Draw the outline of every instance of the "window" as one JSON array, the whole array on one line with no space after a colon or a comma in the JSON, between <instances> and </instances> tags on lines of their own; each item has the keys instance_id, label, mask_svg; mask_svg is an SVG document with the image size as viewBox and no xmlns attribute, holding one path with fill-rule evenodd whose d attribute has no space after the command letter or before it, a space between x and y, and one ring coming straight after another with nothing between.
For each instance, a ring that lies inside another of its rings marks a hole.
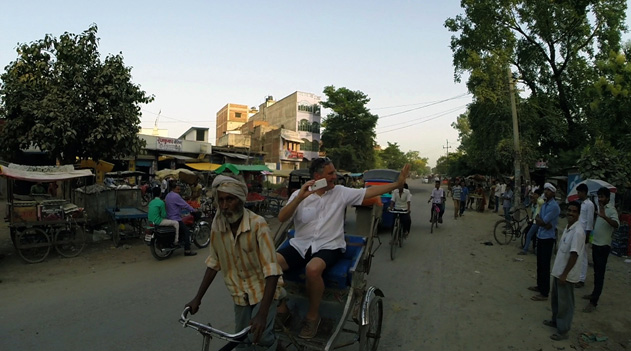
<instances>
[{"instance_id":1,"label":"window","mask_svg":"<svg viewBox=\"0 0 631 351\"><path fill-rule=\"evenodd\" d=\"M205 131L203 130L197 130L196 133L196 141L204 141L205 139Z\"/></svg>"},{"instance_id":2,"label":"window","mask_svg":"<svg viewBox=\"0 0 631 351\"><path fill-rule=\"evenodd\" d=\"M243 113L237 112L235 112L235 118L241 118L242 114Z\"/></svg>"},{"instance_id":3,"label":"window","mask_svg":"<svg viewBox=\"0 0 631 351\"><path fill-rule=\"evenodd\" d=\"M314 133L320 134L320 123L313 121L311 127L311 132Z\"/></svg>"}]
</instances>

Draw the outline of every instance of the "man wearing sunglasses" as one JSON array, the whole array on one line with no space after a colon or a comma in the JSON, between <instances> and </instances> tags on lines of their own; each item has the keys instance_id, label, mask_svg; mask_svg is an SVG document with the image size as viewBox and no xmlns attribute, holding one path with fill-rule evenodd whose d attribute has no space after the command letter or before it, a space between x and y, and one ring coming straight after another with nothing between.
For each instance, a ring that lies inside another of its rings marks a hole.
<instances>
[{"instance_id":1,"label":"man wearing sunglasses","mask_svg":"<svg viewBox=\"0 0 631 351\"><path fill-rule=\"evenodd\" d=\"M319 307L325 287L322 274L327 267L332 267L342 256L346 248L343 226L345 209L350 205L360 205L363 200L390 192L403 186L409 173L410 165L406 164L401 171L397 182L359 189L355 189L336 184L337 176L335 167L329 158L320 158L313 161L309 169L311 179L291 195L286 206L281 209L278 218L282 223L293 218L295 229L295 236L290 241L290 245L277 252L277 259L283 271L305 268L306 284L309 306L299 337L307 340L316 336L320 322ZM286 305L280 304L277 319L281 323L285 323L290 316ZM320 179L326 179L326 186L315 190L310 189Z\"/></svg>"}]
</instances>

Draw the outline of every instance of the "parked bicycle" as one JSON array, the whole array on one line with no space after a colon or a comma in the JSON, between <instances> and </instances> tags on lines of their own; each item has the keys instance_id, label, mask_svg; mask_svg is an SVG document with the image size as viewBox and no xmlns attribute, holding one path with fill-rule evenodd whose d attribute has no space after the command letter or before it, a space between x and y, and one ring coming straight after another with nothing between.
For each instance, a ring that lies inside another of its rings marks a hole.
<instances>
[{"instance_id":1,"label":"parked bicycle","mask_svg":"<svg viewBox=\"0 0 631 351\"><path fill-rule=\"evenodd\" d=\"M403 242L407 237L407 235L404 235L402 222L401 219L401 214L407 214L409 211L389 209L389 212L395 215L394 222L391 234L390 247L391 245L390 254L391 260L394 260L396 253L397 247L402 248Z\"/></svg>"},{"instance_id":2,"label":"parked bicycle","mask_svg":"<svg viewBox=\"0 0 631 351\"><path fill-rule=\"evenodd\" d=\"M502 219L496 222L494 229L494 237L498 244L502 245L507 244L516 239L521 238L521 247L525 246L526 235L532 223L532 219L528 215L528 211L522 207L510 212L511 220Z\"/></svg>"},{"instance_id":3,"label":"parked bicycle","mask_svg":"<svg viewBox=\"0 0 631 351\"><path fill-rule=\"evenodd\" d=\"M187 306L182 313L179 320L183 327L188 327L198 331L203 336L202 351L208 351L210 346L210 340L214 337L228 341L228 343L220 350L226 350L224 351L232 350L241 344L248 343L247 336L251 327L249 326L239 332L234 334L230 334L219 329L214 328L210 324L203 324L189 319L188 315L191 309Z\"/></svg>"}]
</instances>

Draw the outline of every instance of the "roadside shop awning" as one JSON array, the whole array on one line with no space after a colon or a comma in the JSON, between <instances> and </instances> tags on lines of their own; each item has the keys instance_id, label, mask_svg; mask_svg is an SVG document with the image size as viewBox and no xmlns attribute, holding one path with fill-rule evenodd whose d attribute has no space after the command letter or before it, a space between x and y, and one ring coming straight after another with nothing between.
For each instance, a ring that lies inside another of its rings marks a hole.
<instances>
[{"instance_id":1,"label":"roadside shop awning","mask_svg":"<svg viewBox=\"0 0 631 351\"><path fill-rule=\"evenodd\" d=\"M265 165L241 165L226 163L220 167L215 170L215 174L220 174L227 170L231 171L234 174L238 174L241 172L261 172L265 171L270 172L271 170Z\"/></svg>"},{"instance_id":2,"label":"roadside shop awning","mask_svg":"<svg viewBox=\"0 0 631 351\"><path fill-rule=\"evenodd\" d=\"M234 158L246 160L249 158L251 158L247 155L235 153L223 152L216 151L218 152L215 153L232 158Z\"/></svg>"},{"instance_id":3,"label":"roadside shop awning","mask_svg":"<svg viewBox=\"0 0 631 351\"><path fill-rule=\"evenodd\" d=\"M160 154L159 161L161 161L169 159L175 159L192 162L199 159L196 158L183 155L175 154Z\"/></svg>"},{"instance_id":4,"label":"roadside shop awning","mask_svg":"<svg viewBox=\"0 0 631 351\"><path fill-rule=\"evenodd\" d=\"M205 162L202 162L198 163L186 163L185 165L199 171L214 171L220 167L221 167L221 164L209 163Z\"/></svg>"},{"instance_id":5,"label":"roadside shop awning","mask_svg":"<svg viewBox=\"0 0 631 351\"><path fill-rule=\"evenodd\" d=\"M9 178L34 182L48 182L64 180L89 176L93 176L92 172L88 169L75 170L73 166L65 165L67 166L26 166L11 164L8 166L0 166L0 176L4 176Z\"/></svg>"}]
</instances>

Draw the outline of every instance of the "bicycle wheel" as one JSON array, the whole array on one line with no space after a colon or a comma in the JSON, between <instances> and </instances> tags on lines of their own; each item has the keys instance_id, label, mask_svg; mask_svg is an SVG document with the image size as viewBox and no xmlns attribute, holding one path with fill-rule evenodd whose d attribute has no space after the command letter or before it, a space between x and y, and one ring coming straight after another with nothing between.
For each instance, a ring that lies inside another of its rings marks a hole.
<instances>
[{"instance_id":1,"label":"bicycle wheel","mask_svg":"<svg viewBox=\"0 0 631 351\"><path fill-rule=\"evenodd\" d=\"M527 232L525 229L522 233L521 231L520 237L521 235L521 248L523 249L526 243L526 240Z\"/></svg>"},{"instance_id":2,"label":"bicycle wheel","mask_svg":"<svg viewBox=\"0 0 631 351\"><path fill-rule=\"evenodd\" d=\"M194 233L193 234L193 241L195 245L199 248L204 248L208 246L210 241L210 237L211 229L210 225L206 224L202 224L198 225Z\"/></svg>"},{"instance_id":3,"label":"bicycle wheel","mask_svg":"<svg viewBox=\"0 0 631 351\"><path fill-rule=\"evenodd\" d=\"M15 246L20 256L28 263L35 263L42 262L49 254L51 247L50 239L44 230L37 228L28 228L16 233Z\"/></svg>"},{"instance_id":4,"label":"bicycle wheel","mask_svg":"<svg viewBox=\"0 0 631 351\"><path fill-rule=\"evenodd\" d=\"M401 223L400 217L398 215L396 221L398 230L397 235L399 246L399 248L402 248L404 239L403 233L403 229Z\"/></svg>"},{"instance_id":5,"label":"bicycle wheel","mask_svg":"<svg viewBox=\"0 0 631 351\"><path fill-rule=\"evenodd\" d=\"M383 312L383 302L381 297L375 297L370 302L368 309L369 320L367 325L360 325L359 330L359 347L360 351L373 351L377 350L381 335Z\"/></svg>"},{"instance_id":6,"label":"bicycle wheel","mask_svg":"<svg viewBox=\"0 0 631 351\"><path fill-rule=\"evenodd\" d=\"M56 251L62 256L69 258L78 256L84 248L86 244L85 239L85 234L82 227L76 226L73 228L63 228L56 232L54 242Z\"/></svg>"},{"instance_id":7,"label":"bicycle wheel","mask_svg":"<svg viewBox=\"0 0 631 351\"><path fill-rule=\"evenodd\" d=\"M398 233L399 229L399 227L396 218L392 228L390 245L391 247L390 254L391 260L395 260L396 250L397 246L399 245L398 241L399 241Z\"/></svg>"},{"instance_id":8,"label":"bicycle wheel","mask_svg":"<svg viewBox=\"0 0 631 351\"><path fill-rule=\"evenodd\" d=\"M431 214L431 220L430 233L433 233L434 226L437 224L436 212L434 211L432 211Z\"/></svg>"},{"instance_id":9,"label":"bicycle wheel","mask_svg":"<svg viewBox=\"0 0 631 351\"><path fill-rule=\"evenodd\" d=\"M502 245L507 244L512 240L513 235L513 231L512 224L508 221L504 220L500 220L496 222L494 229L494 237L498 244Z\"/></svg>"}]
</instances>

